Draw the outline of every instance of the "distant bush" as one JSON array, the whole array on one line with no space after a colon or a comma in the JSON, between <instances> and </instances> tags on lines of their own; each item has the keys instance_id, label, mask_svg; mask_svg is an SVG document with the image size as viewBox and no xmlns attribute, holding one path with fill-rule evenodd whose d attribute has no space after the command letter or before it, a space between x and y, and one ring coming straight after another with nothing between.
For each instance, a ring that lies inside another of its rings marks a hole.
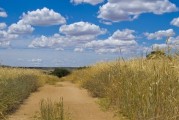
<instances>
[{"instance_id":1,"label":"distant bush","mask_svg":"<svg viewBox=\"0 0 179 120\"><path fill-rule=\"evenodd\" d=\"M81 67L78 67L77 70L80 70L90 68L89 66L85 66Z\"/></svg>"},{"instance_id":2,"label":"distant bush","mask_svg":"<svg viewBox=\"0 0 179 120\"><path fill-rule=\"evenodd\" d=\"M156 51L153 51L145 57L148 59L160 59L161 58L162 59L167 57L166 53L164 51L158 50L154 50Z\"/></svg>"},{"instance_id":3,"label":"distant bush","mask_svg":"<svg viewBox=\"0 0 179 120\"><path fill-rule=\"evenodd\" d=\"M71 72L69 70L62 68L55 68L54 71L51 72L51 74L59 77L59 78L62 77L69 75Z\"/></svg>"}]
</instances>

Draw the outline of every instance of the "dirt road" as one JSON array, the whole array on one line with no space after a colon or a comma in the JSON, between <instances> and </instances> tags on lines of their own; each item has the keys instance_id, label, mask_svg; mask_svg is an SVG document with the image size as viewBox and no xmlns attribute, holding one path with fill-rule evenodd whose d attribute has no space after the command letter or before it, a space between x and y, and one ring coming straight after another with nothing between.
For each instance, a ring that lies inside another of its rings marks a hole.
<instances>
[{"instance_id":1,"label":"dirt road","mask_svg":"<svg viewBox=\"0 0 179 120\"><path fill-rule=\"evenodd\" d=\"M71 115L72 120L116 120L118 119L114 118L112 113L106 112L102 112L99 106L96 102L96 99L95 99L90 96L89 95L86 90L82 89L81 89L74 84L73 84L69 82L60 82L58 86L50 85L45 85L44 87L40 88L38 92L32 93L28 99L26 100L25 101L15 113L9 117L9 120L32 120L32 118L36 113L39 109L39 102L43 99L49 98L53 100L59 100L61 96L64 100L64 104L68 110Z\"/></svg>"}]
</instances>

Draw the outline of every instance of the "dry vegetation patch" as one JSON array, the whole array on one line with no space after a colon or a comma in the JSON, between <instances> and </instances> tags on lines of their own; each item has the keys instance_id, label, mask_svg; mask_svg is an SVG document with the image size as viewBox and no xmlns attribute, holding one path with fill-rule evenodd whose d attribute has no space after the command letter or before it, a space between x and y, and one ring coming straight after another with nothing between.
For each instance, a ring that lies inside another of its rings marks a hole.
<instances>
[{"instance_id":1,"label":"dry vegetation patch","mask_svg":"<svg viewBox=\"0 0 179 120\"><path fill-rule=\"evenodd\" d=\"M52 76L50 76L43 73L42 71L38 70L27 69L11 68L0 68L0 119L5 119L5 115L14 111L23 101L25 99L30 95L30 93L35 91L46 82L48 82L49 80L53 80L55 81L59 78Z\"/></svg>"},{"instance_id":2,"label":"dry vegetation patch","mask_svg":"<svg viewBox=\"0 0 179 120\"><path fill-rule=\"evenodd\" d=\"M101 63L85 69L74 71L70 76L66 78L79 83L85 88L88 89L93 96L103 98L103 106L106 100L107 101L105 107L113 109L119 113L121 113L128 118L132 120L175 120L179 119L179 77L178 73L179 69L179 61L176 57L172 59L148 59L150 60L142 59L136 59L127 61L119 60L115 62Z\"/></svg>"}]
</instances>

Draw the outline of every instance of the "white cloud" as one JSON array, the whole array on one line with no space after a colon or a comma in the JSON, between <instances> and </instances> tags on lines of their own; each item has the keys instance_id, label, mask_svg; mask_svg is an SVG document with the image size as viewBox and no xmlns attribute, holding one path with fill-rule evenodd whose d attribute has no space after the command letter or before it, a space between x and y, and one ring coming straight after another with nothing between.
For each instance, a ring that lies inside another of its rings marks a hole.
<instances>
[{"instance_id":1,"label":"white cloud","mask_svg":"<svg viewBox=\"0 0 179 120\"><path fill-rule=\"evenodd\" d=\"M6 12L1 8L0 9L0 17L7 17L8 16Z\"/></svg>"},{"instance_id":2,"label":"white cloud","mask_svg":"<svg viewBox=\"0 0 179 120\"><path fill-rule=\"evenodd\" d=\"M179 27L179 16L178 18L174 18L171 22L170 24L175 26Z\"/></svg>"},{"instance_id":3,"label":"white cloud","mask_svg":"<svg viewBox=\"0 0 179 120\"><path fill-rule=\"evenodd\" d=\"M170 45L177 46L179 47L179 36L175 37L170 37L168 40L168 42Z\"/></svg>"},{"instance_id":4,"label":"white cloud","mask_svg":"<svg viewBox=\"0 0 179 120\"><path fill-rule=\"evenodd\" d=\"M5 29L7 27L6 23L0 23L0 30L3 29Z\"/></svg>"},{"instance_id":5,"label":"white cloud","mask_svg":"<svg viewBox=\"0 0 179 120\"><path fill-rule=\"evenodd\" d=\"M0 29L0 41L9 41L18 37L18 35L16 34L11 34L4 30L1 31Z\"/></svg>"},{"instance_id":6,"label":"white cloud","mask_svg":"<svg viewBox=\"0 0 179 120\"><path fill-rule=\"evenodd\" d=\"M69 25L65 25L61 26L59 30L61 34L55 34L52 36L46 37L48 36L42 36L34 39L30 45L29 46L29 47L34 48L42 47L55 48L63 48L61 49L67 48L67 47L71 49L80 48L87 42L97 39L97 36L101 35L106 33L106 30L101 28L98 26L97 25L86 22L77 22Z\"/></svg>"},{"instance_id":7,"label":"white cloud","mask_svg":"<svg viewBox=\"0 0 179 120\"><path fill-rule=\"evenodd\" d=\"M35 26L44 26L57 25L64 24L66 23L66 19L59 13L55 12L53 9L49 9L45 7L42 9L38 9L35 11L28 11L27 13L23 13L22 17L21 18L22 22L25 24L27 24Z\"/></svg>"},{"instance_id":8,"label":"white cloud","mask_svg":"<svg viewBox=\"0 0 179 120\"><path fill-rule=\"evenodd\" d=\"M168 40L167 44L161 43L163 44L153 44L152 47L154 49L158 48L161 49L167 50L169 46L171 50L177 50L178 53L179 45L179 36L176 37L170 37Z\"/></svg>"},{"instance_id":9,"label":"white cloud","mask_svg":"<svg viewBox=\"0 0 179 120\"><path fill-rule=\"evenodd\" d=\"M8 31L9 33L16 34L26 34L31 33L35 30L34 29L31 25L25 24L21 21L19 21L19 22L15 24L15 23L10 26L9 25Z\"/></svg>"},{"instance_id":10,"label":"white cloud","mask_svg":"<svg viewBox=\"0 0 179 120\"><path fill-rule=\"evenodd\" d=\"M152 39L160 40L165 37L171 37L175 35L175 31L174 33L173 29L170 29L166 30L160 30L154 33L144 33L144 34L147 38L147 39L151 40Z\"/></svg>"},{"instance_id":11,"label":"white cloud","mask_svg":"<svg viewBox=\"0 0 179 120\"><path fill-rule=\"evenodd\" d=\"M145 13L162 14L169 12L177 11L178 9L175 4L172 3L168 0L108 0L108 2L101 7L100 8L98 18L100 18L104 20L107 20L115 22L124 21L130 21L135 19L138 18L139 15Z\"/></svg>"},{"instance_id":12,"label":"white cloud","mask_svg":"<svg viewBox=\"0 0 179 120\"><path fill-rule=\"evenodd\" d=\"M119 30L115 31L112 36L107 39L103 40L96 40L86 43L85 46L87 48L93 49L97 52L99 53L102 52L100 53L113 52L128 51L126 50L134 47L137 46L137 42L135 40L135 36L133 35L134 31L132 30L126 29L121 31Z\"/></svg>"},{"instance_id":13,"label":"white cloud","mask_svg":"<svg viewBox=\"0 0 179 120\"><path fill-rule=\"evenodd\" d=\"M153 44L152 47L154 50L160 48L158 49L163 49L167 48L167 45L165 44Z\"/></svg>"},{"instance_id":14,"label":"white cloud","mask_svg":"<svg viewBox=\"0 0 179 120\"><path fill-rule=\"evenodd\" d=\"M36 58L38 59L34 58L31 60L30 59L31 62L36 63L41 63L42 61L42 59Z\"/></svg>"},{"instance_id":15,"label":"white cloud","mask_svg":"<svg viewBox=\"0 0 179 120\"><path fill-rule=\"evenodd\" d=\"M102 23L106 25L112 25L112 22L100 20L100 23Z\"/></svg>"},{"instance_id":16,"label":"white cloud","mask_svg":"<svg viewBox=\"0 0 179 120\"><path fill-rule=\"evenodd\" d=\"M0 41L0 48L6 48L10 45L10 41Z\"/></svg>"},{"instance_id":17,"label":"white cloud","mask_svg":"<svg viewBox=\"0 0 179 120\"><path fill-rule=\"evenodd\" d=\"M113 33L113 35L103 40L98 40L97 36L92 38L94 39L84 40L84 36L83 38L77 34L77 36L73 36L56 34L52 36L49 37L43 36L36 38L35 38L29 46L29 47L33 48L37 48L41 47L46 48L53 48L57 50L62 50L66 49L68 50L72 50L76 52L82 52L86 50L90 50L94 51L98 53L117 53L121 52L130 53L135 51L139 49L138 43L135 40L136 36L135 38L134 33L135 31L127 29L123 29L125 30L117 30L117 31Z\"/></svg>"},{"instance_id":18,"label":"white cloud","mask_svg":"<svg viewBox=\"0 0 179 120\"><path fill-rule=\"evenodd\" d=\"M40 48L38 47L47 48L52 48L56 46L54 45L60 45L58 44L63 43L63 39L64 41L63 37L58 34L56 34L50 37L48 37L41 35L43 36L34 39L29 46L31 48Z\"/></svg>"},{"instance_id":19,"label":"white cloud","mask_svg":"<svg viewBox=\"0 0 179 120\"><path fill-rule=\"evenodd\" d=\"M104 2L104 0L71 0L72 3L76 4L87 3L92 5L96 5L100 3Z\"/></svg>"},{"instance_id":20,"label":"white cloud","mask_svg":"<svg viewBox=\"0 0 179 120\"><path fill-rule=\"evenodd\" d=\"M59 31L67 36L74 36L79 37L77 36L91 37L93 38L99 35L107 33L106 32L106 30L104 29L102 29L98 26L97 25L86 22L80 21L82 22L78 22L68 25L62 25L59 30Z\"/></svg>"},{"instance_id":21,"label":"white cloud","mask_svg":"<svg viewBox=\"0 0 179 120\"><path fill-rule=\"evenodd\" d=\"M55 48L56 51L64 51L64 49L62 48Z\"/></svg>"},{"instance_id":22,"label":"white cloud","mask_svg":"<svg viewBox=\"0 0 179 120\"><path fill-rule=\"evenodd\" d=\"M75 48L74 51L77 52L83 52L85 50L82 48Z\"/></svg>"}]
</instances>

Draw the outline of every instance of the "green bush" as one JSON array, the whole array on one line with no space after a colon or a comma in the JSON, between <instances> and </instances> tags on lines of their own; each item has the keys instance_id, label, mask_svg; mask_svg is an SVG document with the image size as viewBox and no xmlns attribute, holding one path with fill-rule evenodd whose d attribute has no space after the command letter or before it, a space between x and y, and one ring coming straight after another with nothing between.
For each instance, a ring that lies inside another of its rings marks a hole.
<instances>
[{"instance_id":1,"label":"green bush","mask_svg":"<svg viewBox=\"0 0 179 120\"><path fill-rule=\"evenodd\" d=\"M50 74L60 77L58 78L63 77L69 75L71 72L69 70L62 68L55 68L53 72Z\"/></svg>"}]
</instances>

